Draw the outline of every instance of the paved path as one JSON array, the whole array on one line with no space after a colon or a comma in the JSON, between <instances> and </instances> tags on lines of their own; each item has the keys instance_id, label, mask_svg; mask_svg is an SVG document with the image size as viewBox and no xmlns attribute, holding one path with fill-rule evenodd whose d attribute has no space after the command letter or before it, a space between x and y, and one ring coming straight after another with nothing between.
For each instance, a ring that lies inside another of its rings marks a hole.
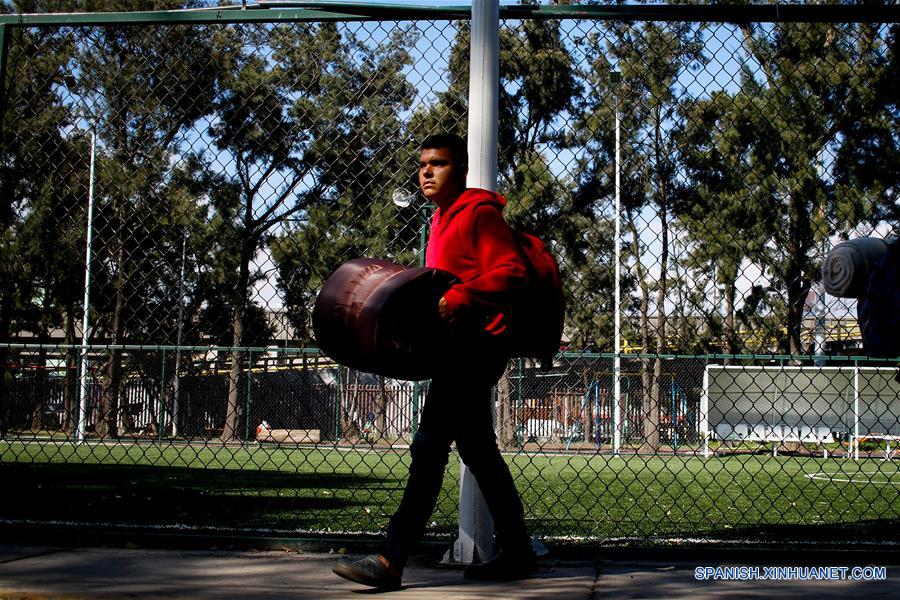
<instances>
[{"instance_id":1,"label":"paved path","mask_svg":"<svg viewBox=\"0 0 900 600\"><path fill-rule=\"evenodd\" d=\"M78 598L175 598L202 599L358 598L374 591L337 577L330 570L338 555L300 552L204 551L91 548L70 549L45 547L0 546L0 598L24 599L51 598L71 599ZM888 581L875 582L831 581L781 581L775 582L697 581L694 576L695 563L606 560L596 563L592 561L544 561L537 577L525 581L487 584L465 580L460 569L412 564L406 571L403 590L377 595L381 598L429 599L538 598L568 599L687 598L813 597L820 598L900 598L900 567L886 566Z\"/></svg>"},{"instance_id":2,"label":"paved path","mask_svg":"<svg viewBox=\"0 0 900 600\"><path fill-rule=\"evenodd\" d=\"M65 598L207 598L211 599L350 598L373 593L370 589L337 577L330 571L339 554L309 554L302 552L238 552L87 548L83 549L23 548L0 547L0 598L29 598L42 597ZM487 584L465 580L460 569L410 566L405 573L403 590L377 595L381 597L470 599L487 598L591 598L597 568L592 562L572 563L545 566L536 578L523 582Z\"/></svg>"}]
</instances>

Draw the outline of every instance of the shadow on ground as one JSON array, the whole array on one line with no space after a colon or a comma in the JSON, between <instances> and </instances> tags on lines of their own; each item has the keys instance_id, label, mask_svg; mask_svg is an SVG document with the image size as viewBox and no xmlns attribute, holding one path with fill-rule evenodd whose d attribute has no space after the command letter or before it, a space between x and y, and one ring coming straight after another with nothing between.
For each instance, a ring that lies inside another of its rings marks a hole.
<instances>
[{"instance_id":1,"label":"shadow on ground","mask_svg":"<svg viewBox=\"0 0 900 600\"><path fill-rule=\"evenodd\" d=\"M15 482L15 493L4 493L0 517L11 520L56 521L126 524L174 523L207 527L226 526L230 528L289 528L312 529L340 526L339 519L361 512L360 506L372 502L373 494L389 495L401 486L400 481L356 474L316 473L295 473L276 471L203 469L198 468L136 465L43 464L0 463L0 481Z\"/></svg>"}]
</instances>

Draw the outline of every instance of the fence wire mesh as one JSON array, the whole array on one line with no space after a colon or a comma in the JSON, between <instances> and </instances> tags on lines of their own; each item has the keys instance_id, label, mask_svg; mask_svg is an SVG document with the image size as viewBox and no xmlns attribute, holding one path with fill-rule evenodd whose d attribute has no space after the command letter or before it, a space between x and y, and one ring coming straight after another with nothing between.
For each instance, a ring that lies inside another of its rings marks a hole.
<instances>
[{"instance_id":1,"label":"fence wire mesh","mask_svg":"<svg viewBox=\"0 0 900 600\"><path fill-rule=\"evenodd\" d=\"M0 469L18 490L4 496L2 523L52 523L371 536L382 529L400 501L412 437L429 382L393 381L344 368L317 351L309 319L317 291L339 263L362 255L421 265L430 211L417 192L418 141L439 130L465 134L468 98L469 21L378 21L7 27L2 129L0 244ZM854 301L825 295L820 271L827 251L843 238L894 236L898 225L897 24L893 23L746 23L520 18L501 22L499 185L511 224L549 241L561 264L568 301L564 345L549 373L515 359L496 388L498 442L510 464L533 532L550 540L657 543L689 539L763 543L795 539L862 543L897 535L900 476L893 455L900 433L898 362L867 357ZM455 531L459 473L451 466L428 535L445 537ZM621 294L620 339L615 332L615 290Z\"/></svg>"}]
</instances>

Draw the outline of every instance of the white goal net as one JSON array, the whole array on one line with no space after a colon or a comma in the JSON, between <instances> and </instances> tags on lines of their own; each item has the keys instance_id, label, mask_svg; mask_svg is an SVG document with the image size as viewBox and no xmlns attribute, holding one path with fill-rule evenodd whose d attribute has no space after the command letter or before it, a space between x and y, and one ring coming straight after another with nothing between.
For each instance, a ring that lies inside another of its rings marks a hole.
<instances>
[{"instance_id":1,"label":"white goal net","mask_svg":"<svg viewBox=\"0 0 900 600\"><path fill-rule=\"evenodd\" d=\"M705 372L700 409L700 428L704 443L704 454L708 454L708 440L773 442L832 443L837 435L854 442L867 437L889 439L900 437L900 384L896 381L898 369L879 367L803 367L781 366L732 366L708 365Z\"/></svg>"}]
</instances>

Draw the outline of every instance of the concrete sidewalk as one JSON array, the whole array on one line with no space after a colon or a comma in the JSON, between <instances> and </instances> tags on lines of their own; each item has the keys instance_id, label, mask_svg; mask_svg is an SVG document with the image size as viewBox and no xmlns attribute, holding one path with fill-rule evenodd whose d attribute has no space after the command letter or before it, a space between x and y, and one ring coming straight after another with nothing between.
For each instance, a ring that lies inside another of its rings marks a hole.
<instances>
[{"instance_id":1,"label":"concrete sidewalk","mask_svg":"<svg viewBox=\"0 0 900 600\"><path fill-rule=\"evenodd\" d=\"M334 576L330 569L340 555L289 551L242 552L89 548L69 549L45 547L0 546L0 598L26 599L41 598L253 598L354 598L374 591ZM836 598L863 595L868 598L900 598L900 568L887 566L887 581L871 582L835 581L696 581L693 574L697 564L650 561L603 561L544 561L536 578L510 583L484 583L465 580L460 569L412 564L405 573L403 590L378 595L384 597L436 599L525 598L583 599L606 598L729 598L758 596Z\"/></svg>"},{"instance_id":2,"label":"concrete sidewalk","mask_svg":"<svg viewBox=\"0 0 900 600\"><path fill-rule=\"evenodd\" d=\"M351 598L373 593L372 589L339 578L330 571L340 555L287 551L245 552L88 548L0 547L0 598L183 598L210 599ZM483 598L591 598L597 568L591 562L545 565L537 577L526 582L492 583L471 582L463 578L461 569L410 565L404 573L403 590L380 594L379 597L472 599Z\"/></svg>"}]
</instances>

